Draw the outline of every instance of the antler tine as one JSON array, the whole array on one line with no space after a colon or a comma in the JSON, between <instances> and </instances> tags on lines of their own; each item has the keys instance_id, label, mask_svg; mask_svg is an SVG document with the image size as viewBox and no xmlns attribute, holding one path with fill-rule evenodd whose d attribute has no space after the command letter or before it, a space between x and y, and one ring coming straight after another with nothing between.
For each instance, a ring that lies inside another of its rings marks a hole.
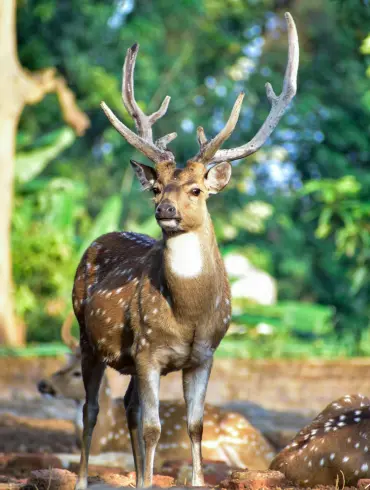
<instances>
[{"instance_id":1,"label":"antler tine","mask_svg":"<svg viewBox=\"0 0 370 490\"><path fill-rule=\"evenodd\" d=\"M245 93L241 92L238 96L236 102L235 102L229 118L225 126L212 140L208 141L202 127L198 127L197 133L198 141L200 145L200 150L196 156L192 160L206 164L211 161L213 157L222 144L227 140L234 130L238 120Z\"/></svg>"},{"instance_id":2,"label":"antler tine","mask_svg":"<svg viewBox=\"0 0 370 490\"><path fill-rule=\"evenodd\" d=\"M166 96L158 110L149 116L142 111L136 101L134 93L134 71L137 55L139 50L139 46L136 42L127 52L123 68L122 87L122 97L125 108L134 120L138 135L132 131L119 120L106 104L102 101L101 106L107 117L118 132L133 146L155 163L162 161L174 161L174 155L165 146L176 137L177 133L172 133L160 138L161 145L159 146L153 140L152 125L159 119L165 115L170 101L170 97Z\"/></svg>"},{"instance_id":3,"label":"antler tine","mask_svg":"<svg viewBox=\"0 0 370 490\"><path fill-rule=\"evenodd\" d=\"M73 322L74 315L73 311L70 311L67 316L62 326L61 331L61 337L64 343L73 351L78 347L79 343L77 339L71 334L71 330Z\"/></svg>"},{"instance_id":4,"label":"antler tine","mask_svg":"<svg viewBox=\"0 0 370 490\"><path fill-rule=\"evenodd\" d=\"M254 153L264 144L275 128L296 93L297 87L297 76L299 61L299 45L296 27L293 18L289 13L285 13L287 25L289 49L288 50L288 60L283 83L283 90L279 96L276 95L270 83L266 83L266 95L271 104L270 112L265 121L255 136L247 144L234 148L221 150L216 148L216 144L220 148L221 144L229 137L235 126L237 119L233 118L233 113L239 115L239 111L235 111L239 98L237 100L227 124L219 134L208 143L205 144L202 152L202 143L200 143L201 149L195 159L199 158L205 164L210 162L217 163L239 159L246 157Z\"/></svg>"}]
</instances>

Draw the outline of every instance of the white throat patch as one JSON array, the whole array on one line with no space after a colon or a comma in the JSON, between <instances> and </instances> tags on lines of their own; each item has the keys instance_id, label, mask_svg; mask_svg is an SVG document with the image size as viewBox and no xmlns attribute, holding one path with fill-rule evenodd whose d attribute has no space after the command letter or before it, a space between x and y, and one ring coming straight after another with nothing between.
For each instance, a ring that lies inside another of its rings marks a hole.
<instances>
[{"instance_id":1,"label":"white throat patch","mask_svg":"<svg viewBox=\"0 0 370 490\"><path fill-rule=\"evenodd\" d=\"M196 277L201 273L203 265L202 251L198 235L193 232L188 232L169 239L167 243L169 263L172 272L178 276L188 278Z\"/></svg>"}]
</instances>

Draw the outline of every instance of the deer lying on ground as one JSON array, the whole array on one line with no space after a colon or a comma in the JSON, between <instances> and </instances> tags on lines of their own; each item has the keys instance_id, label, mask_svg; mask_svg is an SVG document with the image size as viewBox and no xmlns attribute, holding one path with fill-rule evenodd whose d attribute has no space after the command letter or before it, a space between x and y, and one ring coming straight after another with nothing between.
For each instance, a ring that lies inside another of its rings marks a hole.
<instances>
[{"instance_id":1,"label":"deer lying on ground","mask_svg":"<svg viewBox=\"0 0 370 490\"><path fill-rule=\"evenodd\" d=\"M252 426L244 416L236 413L223 411L217 407L206 404L204 415L204 433L206 440L203 445L203 456L208 460L223 461L233 468L267 469L274 455L274 451L272 447L257 429ZM131 448L128 428L123 406L123 399L112 399L107 376L103 375L99 396L99 405L101 409L94 431L91 444L91 454L98 454L104 452L130 452ZM40 381L38 385L39 391L43 394L75 400L78 404L78 415L76 419L76 432L79 440L82 439L81 415L82 408L81 404L85 397L81 368L81 357L77 339L71 335L72 317L70 315L62 327L62 338L72 352L68 363L50 377ZM185 460L189 458L190 447L185 427L186 411L183 403L174 401L163 401L160 406L160 419L162 427L162 432L156 455L158 461Z\"/></svg>"},{"instance_id":2,"label":"deer lying on ground","mask_svg":"<svg viewBox=\"0 0 370 490\"><path fill-rule=\"evenodd\" d=\"M199 127L197 132L200 151L182 168L176 168L175 157L166 146L177 136L174 132L153 141L152 125L166 113L170 98L166 97L158 111L148 116L140 108L135 100L133 77L138 48L137 44L128 49L123 70L122 96L125 107L136 123L137 134L125 126L103 102L102 108L115 129L133 146L154 163L156 168L130 161L143 189L153 192L156 218L162 230L162 239L158 241L139 233L122 232L108 233L95 240L85 252L77 269L72 296L75 315L79 323L82 373L86 394L83 416L83 438L79 474L76 489L86 489L89 450L93 431L99 411L98 392L107 365L131 377L124 400L135 465L137 486L151 486L154 456L161 430L159 411L159 390L160 376L181 369L193 463L192 484L199 487L204 484L201 449L205 397L215 351L227 331L231 316L229 284L206 204L208 197L221 191L228 183L231 176L231 161L246 157L259 149L273 131L295 93L299 54L297 33L292 17L286 13L289 42L289 54L282 94L277 97L270 84L266 85L267 96L271 104L271 110L265 122L251 141L234 149L219 149L236 127L244 94L239 95L224 128L212 140L207 140L203 128Z\"/></svg>"},{"instance_id":3,"label":"deer lying on ground","mask_svg":"<svg viewBox=\"0 0 370 490\"><path fill-rule=\"evenodd\" d=\"M341 486L355 486L359 478L370 478L370 399L359 394L357 395L347 395L331 403L314 419L312 423L301 430L289 445L280 452L271 463L270 468L283 472L291 482L308 487L313 487L317 485L336 485L337 478Z\"/></svg>"}]
</instances>

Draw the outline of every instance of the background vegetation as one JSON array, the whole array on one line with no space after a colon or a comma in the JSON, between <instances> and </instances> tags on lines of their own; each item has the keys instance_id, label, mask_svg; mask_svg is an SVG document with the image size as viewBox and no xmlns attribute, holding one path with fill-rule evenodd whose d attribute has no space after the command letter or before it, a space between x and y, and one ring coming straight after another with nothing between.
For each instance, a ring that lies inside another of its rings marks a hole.
<instances>
[{"instance_id":1,"label":"background vegetation","mask_svg":"<svg viewBox=\"0 0 370 490\"><path fill-rule=\"evenodd\" d=\"M115 0L19 0L17 13L18 55L23 66L33 71L52 66L65 78L83 111L88 115L92 124L83 137L77 137L63 121L55 94L47 95L39 104L26 107L22 114L18 129L14 206L11 237L16 315L27 325L27 341L48 342L59 339L59 327L70 307L70 291L75 268L85 246L100 233L116 229L128 229L159 236L148 195L141 193L128 165L129 157L144 161L112 128L98 105L102 99L130 126L120 98L121 67L127 47L139 40L141 46L136 73L136 95L143 108L152 111L167 93L172 97L168 115L155 126L159 136L176 130L180 136L171 145L180 164L197 151L195 128L202 124L208 134L214 134L224 122L240 89L247 91L240 121L229 145L240 144L252 136L267 115L268 105L263 86L268 80L279 93L287 56L287 43L283 12L289 10L297 22L301 51L298 92L294 102L265 147L249 159L235 163L230 187L209 202L222 252L238 251L278 281L278 304L268 307L241 300L235 304L234 326L221 354L258 356L365 355L369 354L370 240L370 7L360 1L216 0ZM261 323L272 327L267 332L257 328Z\"/></svg>"}]
</instances>

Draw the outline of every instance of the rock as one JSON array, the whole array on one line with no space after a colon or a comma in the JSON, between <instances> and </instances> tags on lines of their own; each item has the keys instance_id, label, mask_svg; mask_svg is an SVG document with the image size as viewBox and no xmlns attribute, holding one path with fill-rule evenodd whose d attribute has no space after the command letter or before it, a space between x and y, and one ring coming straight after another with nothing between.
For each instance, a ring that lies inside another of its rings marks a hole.
<instances>
[{"instance_id":1,"label":"rock","mask_svg":"<svg viewBox=\"0 0 370 490\"><path fill-rule=\"evenodd\" d=\"M62 464L59 458L51 454L29 453L12 453L8 454L0 453L0 466L3 474L10 474L14 477L20 478L29 475L30 471L38 469L57 468L62 468Z\"/></svg>"},{"instance_id":2,"label":"rock","mask_svg":"<svg viewBox=\"0 0 370 490\"><path fill-rule=\"evenodd\" d=\"M129 472L124 475L120 475L112 473L110 475L106 474L102 477L101 477L100 481L96 481L96 484L90 487L96 490L107 490L118 487L122 490L122 486L131 489L135 486L136 478L135 472ZM153 475L153 487L157 487L166 488L174 486L174 479L171 477L163 475ZM89 478L89 486L96 478Z\"/></svg>"},{"instance_id":3,"label":"rock","mask_svg":"<svg viewBox=\"0 0 370 490\"><path fill-rule=\"evenodd\" d=\"M222 481L219 488L230 490L250 490L271 489L277 488L282 489L287 488L292 486L281 472L277 471L251 471L248 470L244 471L234 471L229 479Z\"/></svg>"},{"instance_id":4,"label":"rock","mask_svg":"<svg viewBox=\"0 0 370 490\"><path fill-rule=\"evenodd\" d=\"M189 485L192 477L192 464L191 460L175 460L173 461L168 461L164 462L161 468L161 472L165 475L170 476L179 484ZM203 460L203 466L204 476L206 484L214 486L219 484L219 482L230 476L232 470L224 461L215 461Z\"/></svg>"},{"instance_id":5,"label":"rock","mask_svg":"<svg viewBox=\"0 0 370 490\"><path fill-rule=\"evenodd\" d=\"M357 488L359 488L361 490L368 490L370 487L370 479L359 479L357 483Z\"/></svg>"},{"instance_id":6,"label":"rock","mask_svg":"<svg viewBox=\"0 0 370 490\"><path fill-rule=\"evenodd\" d=\"M153 486L160 487L164 488L173 486L174 484L174 478L171 476L154 474L153 477ZM135 472L130 472L126 475L135 486L136 476Z\"/></svg>"},{"instance_id":7,"label":"rock","mask_svg":"<svg viewBox=\"0 0 370 490\"><path fill-rule=\"evenodd\" d=\"M24 486L26 482L26 479L18 479L14 478L4 475L0 475L0 490L17 490Z\"/></svg>"},{"instance_id":8,"label":"rock","mask_svg":"<svg viewBox=\"0 0 370 490\"><path fill-rule=\"evenodd\" d=\"M115 469L111 469L110 472L107 471L97 477L89 476L89 483L93 483L94 481L99 482L104 482L104 484L108 485L114 488L121 487L135 487L135 474L134 472L123 474L119 474L115 472ZM90 471L89 472L91 475Z\"/></svg>"},{"instance_id":9,"label":"rock","mask_svg":"<svg viewBox=\"0 0 370 490\"><path fill-rule=\"evenodd\" d=\"M33 490L36 488L39 490L74 490L75 485L77 478L75 474L67 470L57 469L52 469L51 471L47 470L42 470L32 471L30 476L26 484L21 490Z\"/></svg>"},{"instance_id":10,"label":"rock","mask_svg":"<svg viewBox=\"0 0 370 490\"><path fill-rule=\"evenodd\" d=\"M30 477L27 482L21 490L34 490L35 486L39 490L74 490L75 484L77 479L77 475L67 470L53 469L52 471L44 470L32 471ZM93 484L97 484L113 488L129 487L132 488L135 484L136 477L134 472L120 474L111 468L98 468L98 470L94 469L89 471L89 485ZM174 485L174 480L172 477L163 475L153 475L153 485L157 487L170 487Z\"/></svg>"},{"instance_id":11,"label":"rock","mask_svg":"<svg viewBox=\"0 0 370 490\"><path fill-rule=\"evenodd\" d=\"M103 465L89 464L89 476L95 476L104 477L105 475L114 474L123 475L127 476L128 472L116 467L108 466ZM68 466L68 470L77 474L78 474L80 464L73 462Z\"/></svg>"},{"instance_id":12,"label":"rock","mask_svg":"<svg viewBox=\"0 0 370 490\"><path fill-rule=\"evenodd\" d=\"M174 486L175 482L173 477L164 475L154 475L153 478L153 486L164 488L170 487Z\"/></svg>"}]
</instances>

